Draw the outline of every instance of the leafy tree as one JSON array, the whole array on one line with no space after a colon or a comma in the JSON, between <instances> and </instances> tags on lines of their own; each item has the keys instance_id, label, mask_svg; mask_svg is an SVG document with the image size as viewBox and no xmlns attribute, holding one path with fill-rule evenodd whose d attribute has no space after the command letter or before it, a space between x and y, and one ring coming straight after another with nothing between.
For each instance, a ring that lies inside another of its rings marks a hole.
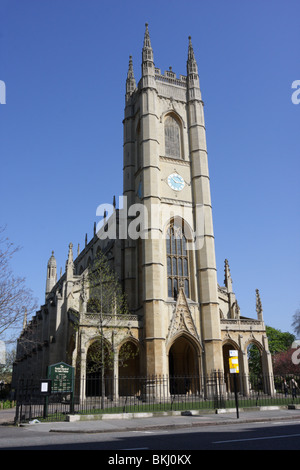
<instances>
[{"instance_id":1,"label":"leafy tree","mask_svg":"<svg viewBox=\"0 0 300 470\"><path fill-rule=\"evenodd\" d=\"M250 375L258 376L262 373L262 369L260 351L258 348L255 344L250 344L248 348L248 359L249 371Z\"/></svg>"},{"instance_id":2,"label":"leafy tree","mask_svg":"<svg viewBox=\"0 0 300 470\"><path fill-rule=\"evenodd\" d=\"M279 352L286 351L289 349L295 339L294 335L288 332L281 332L281 330L278 330L274 328L267 326L266 329L269 344L269 348L271 355L273 355Z\"/></svg>"},{"instance_id":3,"label":"leafy tree","mask_svg":"<svg viewBox=\"0 0 300 470\"><path fill-rule=\"evenodd\" d=\"M294 335L288 332L282 332L279 330L272 327L266 326L266 331L268 339L270 353L273 356L278 353L286 352L290 347L295 339ZM257 375L262 374L261 358L259 349L253 344L251 344L248 349L248 357L249 369L250 373Z\"/></svg>"}]
</instances>

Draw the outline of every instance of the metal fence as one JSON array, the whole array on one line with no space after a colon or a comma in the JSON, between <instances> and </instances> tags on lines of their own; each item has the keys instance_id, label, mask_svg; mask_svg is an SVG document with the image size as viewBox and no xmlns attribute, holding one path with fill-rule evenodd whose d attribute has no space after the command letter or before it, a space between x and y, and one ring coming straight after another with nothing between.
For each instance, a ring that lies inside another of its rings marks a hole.
<instances>
[{"instance_id":1,"label":"metal fence","mask_svg":"<svg viewBox=\"0 0 300 470\"><path fill-rule=\"evenodd\" d=\"M166 376L138 377L93 377L75 378L72 393L53 393L44 396L41 391L41 379L23 379L19 381L16 393L16 423L25 422L35 419L53 421L64 421L69 414L126 413L202 410L212 410L235 407L235 392L232 374L225 375L219 371L209 376L195 376L173 377ZM300 377L266 376L246 376L242 374L237 374L236 390L240 408L259 406L286 405L293 403L300 403L300 389L293 385L292 378L300 385Z\"/></svg>"}]
</instances>

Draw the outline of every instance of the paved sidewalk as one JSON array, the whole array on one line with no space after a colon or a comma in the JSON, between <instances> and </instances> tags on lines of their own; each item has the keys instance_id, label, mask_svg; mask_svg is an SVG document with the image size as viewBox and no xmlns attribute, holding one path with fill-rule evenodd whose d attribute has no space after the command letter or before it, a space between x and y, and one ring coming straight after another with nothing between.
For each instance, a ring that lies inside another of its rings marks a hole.
<instances>
[{"instance_id":1,"label":"paved sidewalk","mask_svg":"<svg viewBox=\"0 0 300 470\"><path fill-rule=\"evenodd\" d=\"M10 424L14 422L15 412L16 414L16 409L14 408L10 408L8 409L1 409L0 412L0 425L6 424Z\"/></svg>"},{"instance_id":2,"label":"paved sidewalk","mask_svg":"<svg viewBox=\"0 0 300 470\"><path fill-rule=\"evenodd\" d=\"M260 423L274 421L279 423L287 421L300 421L300 409L276 409L272 408L266 409L263 408L259 410L239 410L239 418L237 418L236 411L225 412L216 414L203 412L199 414L183 415L179 414L175 415L165 415L158 413L148 414L144 413L132 415L106 415L101 419L95 419L59 422L50 422L42 423L34 421L30 424L21 425L39 432L88 433L100 433L155 430L164 429L176 429L203 426L250 423ZM2 420L1 416L4 410L0 412L0 425ZM8 412L5 417L8 418Z\"/></svg>"}]
</instances>

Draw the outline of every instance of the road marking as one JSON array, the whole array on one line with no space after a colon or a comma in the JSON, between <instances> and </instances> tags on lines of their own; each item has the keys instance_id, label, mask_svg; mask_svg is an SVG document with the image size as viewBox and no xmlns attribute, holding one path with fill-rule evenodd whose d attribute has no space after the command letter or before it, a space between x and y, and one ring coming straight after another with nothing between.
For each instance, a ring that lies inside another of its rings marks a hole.
<instances>
[{"instance_id":1,"label":"road marking","mask_svg":"<svg viewBox=\"0 0 300 470\"><path fill-rule=\"evenodd\" d=\"M286 435L272 436L256 438L241 439L231 440L219 441L211 442L214 444L229 443L238 442L242 442L260 440L275 439L284 438L299 437L300 435L300 434L293 434L289 435Z\"/></svg>"}]
</instances>

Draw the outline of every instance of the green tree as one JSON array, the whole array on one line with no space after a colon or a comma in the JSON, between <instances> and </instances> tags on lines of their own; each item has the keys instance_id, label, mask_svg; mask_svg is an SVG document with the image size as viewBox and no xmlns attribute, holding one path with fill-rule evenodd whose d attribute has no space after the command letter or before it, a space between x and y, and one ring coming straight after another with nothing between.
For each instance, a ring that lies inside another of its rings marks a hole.
<instances>
[{"instance_id":1,"label":"green tree","mask_svg":"<svg viewBox=\"0 0 300 470\"><path fill-rule=\"evenodd\" d=\"M276 353L287 351L290 347L295 339L294 335L288 332L281 332L281 330L276 329L272 327L266 326L266 331L268 339L269 346L269 350L273 358ZM248 357L249 369L250 373L257 375L262 373L260 350L253 344L251 344L248 349Z\"/></svg>"},{"instance_id":2,"label":"green tree","mask_svg":"<svg viewBox=\"0 0 300 470\"><path fill-rule=\"evenodd\" d=\"M266 330L269 344L269 348L271 355L273 355L279 352L287 351L290 347L295 339L294 335L288 332L280 332L282 331L268 326L267 325Z\"/></svg>"}]
</instances>

